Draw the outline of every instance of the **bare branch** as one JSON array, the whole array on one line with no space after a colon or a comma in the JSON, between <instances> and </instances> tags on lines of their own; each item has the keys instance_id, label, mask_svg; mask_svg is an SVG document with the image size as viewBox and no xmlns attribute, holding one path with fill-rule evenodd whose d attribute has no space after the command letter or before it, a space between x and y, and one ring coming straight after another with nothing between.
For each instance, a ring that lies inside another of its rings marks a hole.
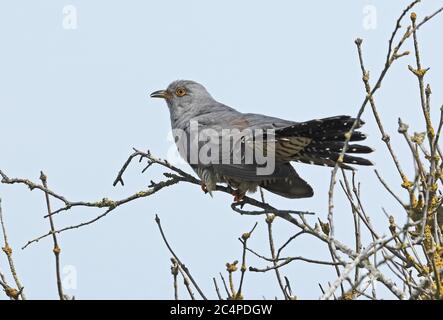
<instances>
[{"instance_id":1,"label":"bare branch","mask_svg":"<svg viewBox=\"0 0 443 320\"><path fill-rule=\"evenodd\" d=\"M15 294L17 299L19 295L23 301L27 299L24 293L24 289L18 276L12 256L13 251L10 245L9 245L7 233L2 210L2 200L0 197L0 219L2 230L4 242L4 247L2 247L3 252L6 254L9 265L10 270L14 280L17 287L17 290L10 288L6 283L4 276L1 277L3 281L2 285L7 295L14 298Z\"/></svg>"},{"instance_id":2,"label":"bare branch","mask_svg":"<svg viewBox=\"0 0 443 320\"><path fill-rule=\"evenodd\" d=\"M188 269L181 261L177 256L174 251L173 251L166 238L161 225L160 218L156 214L155 220L156 222L164 242L166 245L168 249L175 259L180 267L184 272L186 275L190 280L200 295L204 300L208 300L204 294L193 278Z\"/></svg>"}]
</instances>

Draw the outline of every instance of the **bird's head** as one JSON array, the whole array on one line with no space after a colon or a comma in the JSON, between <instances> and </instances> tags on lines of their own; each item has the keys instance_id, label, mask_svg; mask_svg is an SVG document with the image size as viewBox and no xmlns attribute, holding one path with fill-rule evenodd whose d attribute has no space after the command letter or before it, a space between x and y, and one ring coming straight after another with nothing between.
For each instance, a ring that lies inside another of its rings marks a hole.
<instances>
[{"instance_id":1,"label":"bird's head","mask_svg":"<svg viewBox=\"0 0 443 320\"><path fill-rule=\"evenodd\" d=\"M192 109L198 106L204 105L209 102L213 101L213 99L204 86L194 81L188 80L178 80L173 82L168 86L166 90L159 90L151 93L150 97L155 98L160 98L165 99L171 112L182 112L188 109Z\"/></svg>"}]
</instances>

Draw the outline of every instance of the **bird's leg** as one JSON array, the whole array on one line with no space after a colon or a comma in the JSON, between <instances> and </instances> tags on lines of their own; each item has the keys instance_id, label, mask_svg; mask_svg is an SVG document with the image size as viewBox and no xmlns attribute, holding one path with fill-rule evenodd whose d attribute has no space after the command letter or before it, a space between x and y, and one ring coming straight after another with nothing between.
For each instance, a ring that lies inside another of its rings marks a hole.
<instances>
[{"instance_id":1,"label":"bird's leg","mask_svg":"<svg viewBox=\"0 0 443 320\"><path fill-rule=\"evenodd\" d=\"M246 193L244 192L242 192L238 189L237 189L233 191L232 194L234 197L234 201L233 199L234 203L236 203L241 202L245 196Z\"/></svg>"},{"instance_id":2,"label":"bird's leg","mask_svg":"<svg viewBox=\"0 0 443 320\"><path fill-rule=\"evenodd\" d=\"M201 182L201 187L202 191L206 194L208 193L208 190L206 185L202 180Z\"/></svg>"}]
</instances>

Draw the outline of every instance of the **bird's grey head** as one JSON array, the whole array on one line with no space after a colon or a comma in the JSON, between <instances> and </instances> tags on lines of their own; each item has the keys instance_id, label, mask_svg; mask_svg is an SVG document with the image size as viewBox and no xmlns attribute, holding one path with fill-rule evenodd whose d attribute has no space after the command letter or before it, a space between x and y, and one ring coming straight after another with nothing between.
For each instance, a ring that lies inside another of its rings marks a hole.
<instances>
[{"instance_id":1,"label":"bird's grey head","mask_svg":"<svg viewBox=\"0 0 443 320\"><path fill-rule=\"evenodd\" d=\"M211 104L215 101L205 88L204 86L194 81L188 80L178 80L171 83L166 90L160 90L153 92L150 96L154 98L161 98L165 99L169 108L172 122L176 121L177 119L190 118L194 115L199 113L199 110Z\"/></svg>"}]
</instances>

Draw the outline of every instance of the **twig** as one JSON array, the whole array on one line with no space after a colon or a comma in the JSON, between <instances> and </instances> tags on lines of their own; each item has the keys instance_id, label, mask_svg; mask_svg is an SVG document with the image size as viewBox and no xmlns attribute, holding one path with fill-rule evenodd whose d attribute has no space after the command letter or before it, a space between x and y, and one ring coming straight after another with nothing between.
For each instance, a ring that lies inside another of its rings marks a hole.
<instances>
[{"instance_id":1,"label":"twig","mask_svg":"<svg viewBox=\"0 0 443 320\"><path fill-rule=\"evenodd\" d=\"M223 273L219 273L221 279L225 290L228 297L228 299L232 299L232 297L227 285L227 284L222 274Z\"/></svg>"},{"instance_id":2,"label":"twig","mask_svg":"<svg viewBox=\"0 0 443 320\"><path fill-rule=\"evenodd\" d=\"M242 290L245 274L247 269L246 266L246 256L247 242L250 237L255 229L257 225L257 222L253 227L250 232L244 233L241 238L241 241L243 245L242 263L241 268L241 277L239 286L237 291L236 298L237 299L241 299L242 297Z\"/></svg>"},{"instance_id":3,"label":"twig","mask_svg":"<svg viewBox=\"0 0 443 320\"><path fill-rule=\"evenodd\" d=\"M297 298L294 294L293 296L291 285L289 280L285 275L284 279L285 277L285 284L286 282L285 288L285 292L287 292L288 298L291 300L296 300Z\"/></svg>"},{"instance_id":4,"label":"twig","mask_svg":"<svg viewBox=\"0 0 443 320\"><path fill-rule=\"evenodd\" d=\"M399 17L396 22L396 25L394 30L389 41L388 50L385 64L389 64L389 62L391 58L392 48L394 39L398 31L401 27L401 22L405 16L414 6L420 2L422 1L420 0L415 0L404 9L402 13Z\"/></svg>"},{"instance_id":5,"label":"twig","mask_svg":"<svg viewBox=\"0 0 443 320\"><path fill-rule=\"evenodd\" d=\"M298 256L299 257L291 257L287 258L282 262L281 263L263 268L259 268L251 267L248 269L252 272L266 272L272 270L276 270L294 261L302 261L314 264L333 266L345 265L341 262L332 262L324 261L313 259L306 258Z\"/></svg>"},{"instance_id":6,"label":"twig","mask_svg":"<svg viewBox=\"0 0 443 320\"><path fill-rule=\"evenodd\" d=\"M115 184L121 182L124 171L132 160L137 157L141 159L147 159L150 164L154 163L169 169L177 173L163 173L169 179L156 183L152 181L149 189L138 192L126 198L119 200L112 200L104 197L101 201L89 202L72 202L48 189L41 185L36 184L26 179L13 179L9 178L2 172L0 172L4 177L2 183L17 183L24 184L33 189L39 189L59 199L63 199L65 206L45 216L54 215L71 209L75 207L84 207L107 208L105 212L85 222L55 230L54 233L60 233L90 225L103 218L120 206L126 204L135 200L148 197L167 187L174 185L180 182L185 182L201 186L201 181L191 175L163 160L157 159L148 152L144 152L136 150L127 160L117 176ZM279 210L267 204L258 201L252 198L245 196L241 203L232 203L233 210L243 214L254 215L259 215L269 213L273 213L289 221L292 220L291 214L306 215L315 214L311 212L305 212L290 210ZM22 248L23 249L53 234L51 231L27 242ZM238 206L243 207L246 203L247 204L263 209L265 211L243 211L237 208ZM215 190L227 193L232 195L233 190L229 187L217 185Z\"/></svg>"},{"instance_id":7,"label":"twig","mask_svg":"<svg viewBox=\"0 0 443 320\"><path fill-rule=\"evenodd\" d=\"M13 251L10 245L9 245L7 233L3 215L2 208L2 200L0 197L0 219L2 230L4 242L4 247L2 247L2 249L6 255L9 264L9 268L10 270L16 285L18 289L16 290L19 294L22 300L26 300L26 297L24 293L24 289L18 276L12 256ZM6 292L6 287L8 287L5 280L3 286ZM11 288L9 288L9 290L14 290ZM4 281L4 276L2 276L2 277Z\"/></svg>"},{"instance_id":8,"label":"twig","mask_svg":"<svg viewBox=\"0 0 443 320\"><path fill-rule=\"evenodd\" d=\"M179 266L179 271L183 278L184 282L184 284L191 298L191 300L195 300L195 297L191 287L190 282L188 278L183 269Z\"/></svg>"},{"instance_id":9,"label":"twig","mask_svg":"<svg viewBox=\"0 0 443 320\"><path fill-rule=\"evenodd\" d=\"M180 267L189 278L192 283L196 289L204 300L208 300L204 294L193 278L188 269L181 261L177 256L170 246L166 238L161 225L160 219L157 214L155 217L155 222L156 222L164 242L166 245L168 249L175 259Z\"/></svg>"},{"instance_id":10,"label":"twig","mask_svg":"<svg viewBox=\"0 0 443 320\"><path fill-rule=\"evenodd\" d=\"M355 249L358 254L361 252L362 245L361 240L361 233L360 218L358 215L357 211L352 203L351 204L351 210L354 224L355 244ZM343 179L344 181L344 185L340 180L340 183L344 192L349 194L350 200L351 201L352 201L352 197L350 185L349 184L348 179L344 170L342 170ZM360 269L358 265L357 265L355 269L354 283L359 277L359 271ZM353 171L353 183L354 181L355 174Z\"/></svg>"},{"instance_id":11,"label":"twig","mask_svg":"<svg viewBox=\"0 0 443 320\"><path fill-rule=\"evenodd\" d=\"M173 178L168 180L153 184L151 188L144 191L137 192L137 193L129 197L122 200L116 201L111 200L106 198L99 202L93 203L95 205L87 205L90 207L95 207L100 208L107 207L108 209L103 213L90 220L74 225L62 228L54 231L54 233L58 234L67 231L80 228L91 224L105 217L112 212L118 207L124 204L128 203L137 199L148 197L164 188L177 184L181 180L179 180ZM41 240L53 234L52 232L48 232L27 242L22 248L23 249L27 248L28 246ZM54 215L56 211L51 213Z\"/></svg>"},{"instance_id":12,"label":"twig","mask_svg":"<svg viewBox=\"0 0 443 320\"><path fill-rule=\"evenodd\" d=\"M365 249L361 251L361 252L351 263L347 264L340 276L338 278L328 289L320 298L320 300L328 300L333 294L338 287L346 280L348 276L354 269L362 260L366 259L370 250L381 242L380 240L377 241L372 243Z\"/></svg>"},{"instance_id":13,"label":"twig","mask_svg":"<svg viewBox=\"0 0 443 320\"><path fill-rule=\"evenodd\" d=\"M216 280L214 276L213 278L213 281L216 292L219 300L223 300L222 296L221 296L219 288Z\"/></svg>"},{"instance_id":14,"label":"twig","mask_svg":"<svg viewBox=\"0 0 443 320\"><path fill-rule=\"evenodd\" d=\"M171 273L173 276L173 281L174 295L174 299L176 300L180 299L178 297L178 289L177 278L179 271L179 267L177 261L174 259L176 258L171 258L171 264L172 262L171 269Z\"/></svg>"},{"instance_id":15,"label":"twig","mask_svg":"<svg viewBox=\"0 0 443 320\"><path fill-rule=\"evenodd\" d=\"M274 267L277 266L277 262L278 256L276 255L273 235L272 224L274 220L275 216L276 215L270 214L266 214L266 221L268 229L268 238L270 249L272 259ZM283 293L285 300L289 300L289 296L283 284L279 268L275 268L275 272L277 280L278 283L280 288ZM260 188L261 199L263 203L265 203L264 194L262 188Z\"/></svg>"},{"instance_id":16,"label":"twig","mask_svg":"<svg viewBox=\"0 0 443 320\"><path fill-rule=\"evenodd\" d=\"M280 257L282 250L294 240L300 236L301 235L306 233L303 231L301 231L292 236L278 249L276 257L278 260L278 257Z\"/></svg>"},{"instance_id":17,"label":"twig","mask_svg":"<svg viewBox=\"0 0 443 320\"><path fill-rule=\"evenodd\" d=\"M60 257L61 249L58 243L57 236L55 232L55 227L52 214L51 216L51 206L48 192L45 192L45 199L48 213L49 217L50 225L53 241L54 246L53 247L53 252L55 257L56 269L56 275L57 287L60 300L65 300L65 296L63 292L63 287L61 278L60 267ZM40 179L44 187L48 190L47 181L47 176L41 170Z\"/></svg>"},{"instance_id":18,"label":"twig","mask_svg":"<svg viewBox=\"0 0 443 320\"><path fill-rule=\"evenodd\" d=\"M375 173L377 177L380 182L385 188L394 198L402 207L406 209L407 207L407 205L401 200L399 196L397 196L393 190L389 187L378 171L379 170L374 170Z\"/></svg>"},{"instance_id":19,"label":"twig","mask_svg":"<svg viewBox=\"0 0 443 320\"><path fill-rule=\"evenodd\" d=\"M231 298L235 300L238 299L242 299L242 297L237 295L234 284L233 275L233 273L237 271L238 267L237 269L238 260L236 260L231 263L226 263L226 270L228 273L228 281L229 285L230 293Z\"/></svg>"}]
</instances>

